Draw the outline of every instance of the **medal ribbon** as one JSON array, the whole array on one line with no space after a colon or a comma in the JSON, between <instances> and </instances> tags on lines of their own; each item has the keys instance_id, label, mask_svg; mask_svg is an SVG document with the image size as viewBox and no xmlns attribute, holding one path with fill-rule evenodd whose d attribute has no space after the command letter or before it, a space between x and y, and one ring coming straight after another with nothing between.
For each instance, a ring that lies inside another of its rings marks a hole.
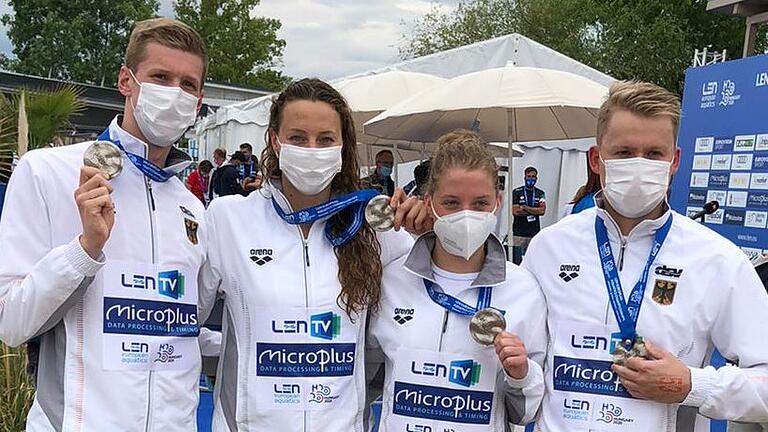
<instances>
[{"instance_id":1,"label":"medal ribbon","mask_svg":"<svg viewBox=\"0 0 768 432\"><path fill-rule=\"evenodd\" d=\"M423 279L426 290L431 300L445 309L451 312L466 316L472 316L479 311L490 307L492 294L492 287L481 287L479 290L477 306L473 307L455 297L443 292L437 292L434 287L435 283L426 279ZM498 310L504 315L506 311Z\"/></svg>"},{"instance_id":2,"label":"medal ribbon","mask_svg":"<svg viewBox=\"0 0 768 432\"><path fill-rule=\"evenodd\" d=\"M338 235L333 235L331 231L331 225L326 223L325 230L325 236L335 247L344 245L353 238L356 233L361 229L365 221L365 208L367 203L379 193L373 189L363 189L332 199L325 203L315 206L307 208L291 213L286 213L276 201L274 197L272 199L273 206L278 215L286 222L293 225L297 225L310 224L318 220L324 219L334 215L349 207L354 207L354 214L352 223L342 232Z\"/></svg>"},{"instance_id":3,"label":"medal ribbon","mask_svg":"<svg viewBox=\"0 0 768 432\"><path fill-rule=\"evenodd\" d=\"M597 245L610 302L614 314L619 327L622 342L627 350L632 348L636 335L636 327L650 269L664 242L671 227L673 218L671 214L667 220L656 232L650 253L642 273L629 295L629 300L625 301L618 271L611 248L606 227L602 218L596 216L595 227Z\"/></svg>"},{"instance_id":4,"label":"medal ribbon","mask_svg":"<svg viewBox=\"0 0 768 432\"><path fill-rule=\"evenodd\" d=\"M116 146L123 152L136 168L140 170L145 176L157 182L165 182L175 175L165 171L150 161L139 155L127 151L122 145L119 140L114 140L110 139L109 128L101 133L97 139L101 141L108 141L112 143Z\"/></svg>"}]
</instances>

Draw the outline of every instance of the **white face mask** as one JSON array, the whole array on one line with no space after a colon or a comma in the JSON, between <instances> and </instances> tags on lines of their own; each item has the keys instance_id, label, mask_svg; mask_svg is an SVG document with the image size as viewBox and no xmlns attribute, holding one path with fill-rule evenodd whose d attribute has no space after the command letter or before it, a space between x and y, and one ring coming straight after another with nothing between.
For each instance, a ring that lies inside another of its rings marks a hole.
<instances>
[{"instance_id":1,"label":"white face mask","mask_svg":"<svg viewBox=\"0 0 768 432\"><path fill-rule=\"evenodd\" d=\"M140 83L129 68L129 73L140 87L140 91L133 110L133 115L140 130L151 144L165 147L170 146L177 141L190 126L194 124L196 118L198 98L186 92L179 87L171 87L158 85L150 83Z\"/></svg>"},{"instance_id":2,"label":"white face mask","mask_svg":"<svg viewBox=\"0 0 768 432\"><path fill-rule=\"evenodd\" d=\"M304 195L317 195L330 185L336 174L342 171L342 145L325 148L305 148L292 145L283 144L278 141L280 146L279 167L283 174L292 185Z\"/></svg>"},{"instance_id":3,"label":"white face mask","mask_svg":"<svg viewBox=\"0 0 768 432\"><path fill-rule=\"evenodd\" d=\"M495 208L490 212L463 210L444 216L438 216L432 207L433 212L436 218L433 229L445 250L450 254L461 257L467 260L484 244L496 226Z\"/></svg>"},{"instance_id":4,"label":"white face mask","mask_svg":"<svg viewBox=\"0 0 768 432\"><path fill-rule=\"evenodd\" d=\"M623 216L629 218L638 218L646 215L665 199L668 186L671 161L662 161L639 158L604 160L601 157L606 173L605 184L603 188L605 196L613 209Z\"/></svg>"}]
</instances>

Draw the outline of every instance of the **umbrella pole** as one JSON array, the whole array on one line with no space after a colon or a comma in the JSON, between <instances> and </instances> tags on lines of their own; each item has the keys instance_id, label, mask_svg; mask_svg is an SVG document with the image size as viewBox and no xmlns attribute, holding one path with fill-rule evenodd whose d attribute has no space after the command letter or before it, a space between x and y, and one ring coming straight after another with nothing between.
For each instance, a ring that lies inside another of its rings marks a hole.
<instances>
[{"instance_id":1,"label":"umbrella pole","mask_svg":"<svg viewBox=\"0 0 768 432\"><path fill-rule=\"evenodd\" d=\"M394 181L395 187L396 189L399 185L399 164L397 161L398 157L399 159L398 144L396 140L394 143L394 153L395 159L394 157L395 162L394 169Z\"/></svg>"},{"instance_id":2,"label":"umbrella pole","mask_svg":"<svg viewBox=\"0 0 768 432\"><path fill-rule=\"evenodd\" d=\"M514 216L512 210L513 203L512 198L513 184L512 186L513 176L513 143L516 142L516 130L514 122L514 113L512 109L507 109L508 121L508 155L507 188L508 223L507 242L508 251L510 260L511 260L513 244L513 224Z\"/></svg>"}]
</instances>

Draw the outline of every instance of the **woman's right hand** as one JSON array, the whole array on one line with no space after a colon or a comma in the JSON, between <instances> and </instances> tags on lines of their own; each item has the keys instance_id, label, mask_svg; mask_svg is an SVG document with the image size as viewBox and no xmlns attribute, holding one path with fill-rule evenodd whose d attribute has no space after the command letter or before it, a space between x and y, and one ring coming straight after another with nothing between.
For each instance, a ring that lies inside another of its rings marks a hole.
<instances>
[{"instance_id":1,"label":"woman's right hand","mask_svg":"<svg viewBox=\"0 0 768 432\"><path fill-rule=\"evenodd\" d=\"M434 223L434 219L432 213L422 200L414 196L408 197L403 188L397 187L391 199L390 204L395 210L394 230L398 231L403 228L412 235L420 235L431 230Z\"/></svg>"}]
</instances>

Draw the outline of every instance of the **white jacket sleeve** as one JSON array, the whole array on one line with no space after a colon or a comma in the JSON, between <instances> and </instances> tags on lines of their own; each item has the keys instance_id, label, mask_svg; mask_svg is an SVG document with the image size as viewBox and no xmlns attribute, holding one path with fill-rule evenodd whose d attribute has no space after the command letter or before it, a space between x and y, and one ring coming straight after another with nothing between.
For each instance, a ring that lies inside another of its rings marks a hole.
<instances>
[{"instance_id":1,"label":"white jacket sleeve","mask_svg":"<svg viewBox=\"0 0 768 432\"><path fill-rule=\"evenodd\" d=\"M17 346L55 326L63 317L66 312L82 296L95 275L103 265L104 260L94 261L80 246L79 237L64 245L51 245L53 222L55 218L48 207L41 178L37 176L28 158L22 158L10 179L0 226L0 289L0 340L11 346ZM73 191L60 191L69 194Z\"/></svg>"},{"instance_id":2,"label":"white jacket sleeve","mask_svg":"<svg viewBox=\"0 0 768 432\"><path fill-rule=\"evenodd\" d=\"M221 241L217 236L214 212L210 207L205 213L206 225L206 258L198 275L198 296L199 322L202 324L206 322L215 304L222 280L221 274L219 270L220 262L220 253ZM215 206L215 200L210 206Z\"/></svg>"},{"instance_id":3,"label":"white jacket sleeve","mask_svg":"<svg viewBox=\"0 0 768 432\"><path fill-rule=\"evenodd\" d=\"M519 327L523 330L518 335L525 345L528 356L528 372L527 376L519 380L512 378L504 372L503 377L506 385L504 399L507 418L510 423L521 425L531 422L539 411L543 398L545 387L543 368L545 361L548 342L547 321L547 310L544 296L536 279L523 269L517 271L524 274L526 283L522 284L528 288L528 295L519 297L516 301L516 310L522 310L526 311L524 323Z\"/></svg>"},{"instance_id":4,"label":"white jacket sleeve","mask_svg":"<svg viewBox=\"0 0 768 432\"><path fill-rule=\"evenodd\" d=\"M409 253L414 243L414 238L403 229L399 231L390 230L382 233L377 233L377 237L379 241L381 249L381 255L382 268L383 268Z\"/></svg>"},{"instance_id":5,"label":"white jacket sleeve","mask_svg":"<svg viewBox=\"0 0 768 432\"><path fill-rule=\"evenodd\" d=\"M699 414L712 418L749 422L768 422L768 345L765 338L768 333L768 295L752 266L745 258L739 257L739 263L725 270L722 282L722 295L713 297L719 304L718 316L711 330L712 343L726 359L738 362L738 366L726 366L716 370L712 367L699 368L691 367L692 390L682 404L699 408Z\"/></svg>"}]
</instances>

